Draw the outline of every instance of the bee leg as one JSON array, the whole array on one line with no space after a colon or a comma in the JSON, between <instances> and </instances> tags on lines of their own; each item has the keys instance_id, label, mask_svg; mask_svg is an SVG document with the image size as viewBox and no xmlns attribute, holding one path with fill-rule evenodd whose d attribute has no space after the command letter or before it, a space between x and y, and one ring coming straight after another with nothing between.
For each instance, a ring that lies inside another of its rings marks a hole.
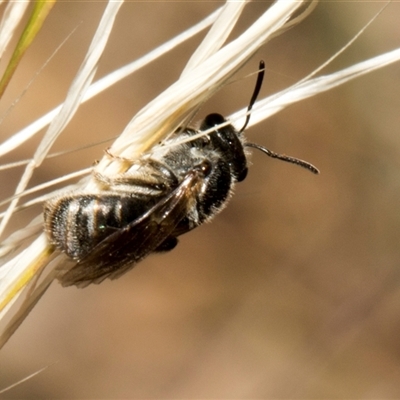
<instances>
[{"instance_id":1,"label":"bee leg","mask_svg":"<svg viewBox=\"0 0 400 400\"><path fill-rule=\"evenodd\" d=\"M150 190L157 190L163 192L175 188L179 185L179 180L172 170L165 164L159 161L152 159L148 159L145 163L142 161L136 162L139 167L136 171L119 174L112 177L106 176L97 172L93 172L93 177L101 186L108 187L124 186L125 185L136 186L149 189Z\"/></svg>"},{"instance_id":2,"label":"bee leg","mask_svg":"<svg viewBox=\"0 0 400 400\"><path fill-rule=\"evenodd\" d=\"M115 159L126 162L131 162L133 161L127 158L115 155L111 152L110 147L109 147L105 149L104 152L109 158L114 159Z\"/></svg>"},{"instance_id":3,"label":"bee leg","mask_svg":"<svg viewBox=\"0 0 400 400\"><path fill-rule=\"evenodd\" d=\"M97 172L93 172L93 176L96 181L102 185L105 186L109 187L110 186L113 184L113 180L110 178L104 175Z\"/></svg>"},{"instance_id":4,"label":"bee leg","mask_svg":"<svg viewBox=\"0 0 400 400\"><path fill-rule=\"evenodd\" d=\"M172 237L172 236L164 240L154 251L155 252L166 252L171 250L176 247L177 243L178 245L178 240L176 237Z\"/></svg>"},{"instance_id":5,"label":"bee leg","mask_svg":"<svg viewBox=\"0 0 400 400\"><path fill-rule=\"evenodd\" d=\"M97 172L93 172L93 176L96 181L101 185L107 187L122 186L127 185L144 187L148 187L152 188L159 185L159 181L155 182L155 180L151 181L147 178L141 176L125 174L117 175L112 178Z\"/></svg>"}]
</instances>

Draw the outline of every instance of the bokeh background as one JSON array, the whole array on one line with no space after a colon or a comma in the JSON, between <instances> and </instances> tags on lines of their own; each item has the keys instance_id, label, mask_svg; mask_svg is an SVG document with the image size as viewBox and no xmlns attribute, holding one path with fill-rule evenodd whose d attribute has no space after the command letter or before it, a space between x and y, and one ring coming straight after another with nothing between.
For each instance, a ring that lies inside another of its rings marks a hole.
<instances>
[{"instance_id":1,"label":"bokeh background","mask_svg":"<svg viewBox=\"0 0 400 400\"><path fill-rule=\"evenodd\" d=\"M182 237L177 248L169 254L152 256L117 281L109 281L83 289L63 288L55 282L0 354L0 388L11 384L48 364L48 370L4 394L2 398L44 399L113 398L296 398L400 398L400 178L400 67L397 63L331 91L292 106L246 132L249 138L274 150L309 160L321 169L320 177L254 152L249 176L238 188L229 206L213 222ZM90 42L106 3L77 1L58 3L23 61L0 106L2 115L61 41L77 26L76 32L38 77L20 102L0 126L3 140L62 101ZM298 26L267 44L239 74L238 79L257 69L259 59L265 59L268 68L261 96L276 92L298 81L336 52L365 25L382 6L382 2L333 2L321 2L312 15ZM117 136L139 109L173 83L203 36L199 35L83 106L55 145L54 151L75 148ZM123 6L98 71L97 78L142 55L197 22L222 4L215 2L129 2ZM400 46L398 25L400 4L392 2L357 42L324 71L333 71ZM106 143L45 162L33 178L33 185L88 166L101 157ZM247 105L254 86L254 76L226 86L205 105L198 116L199 120L211 111L227 115ZM237 35L268 7L268 1L249 4L233 36ZM23 170L16 168L0 175L3 197L11 195ZM30 158L39 140L35 138L2 162ZM12 224L21 227L40 212L40 207L17 215Z\"/></svg>"}]
</instances>

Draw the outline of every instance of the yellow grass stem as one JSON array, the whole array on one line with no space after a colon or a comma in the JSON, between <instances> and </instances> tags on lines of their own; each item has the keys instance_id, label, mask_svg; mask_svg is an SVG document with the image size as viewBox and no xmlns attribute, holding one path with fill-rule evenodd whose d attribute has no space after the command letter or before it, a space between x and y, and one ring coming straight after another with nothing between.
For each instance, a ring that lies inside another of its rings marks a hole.
<instances>
[{"instance_id":1,"label":"yellow grass stem","mask_svg":"<svg viewBox=\"0 0 400 400\"><path fill-rule=\"evenodd\" d=\"M44 21L57 0L36 0L32 13L22 33L11 58L0 82L0 98L1 98L17 67L25 52L29 47L44 23Z\"/></svg>"}]
</instances>

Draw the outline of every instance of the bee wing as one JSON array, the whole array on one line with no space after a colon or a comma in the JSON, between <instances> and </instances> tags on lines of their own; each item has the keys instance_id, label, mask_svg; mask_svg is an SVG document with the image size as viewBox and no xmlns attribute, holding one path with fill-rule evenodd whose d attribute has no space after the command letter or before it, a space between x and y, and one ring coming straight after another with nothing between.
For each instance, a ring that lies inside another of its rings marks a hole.
<instances>
[{"instance_id":1,"label":"bee wing","mask_svg":"<svg viewBox=\"0 0 400 400\"><path fill-rule=\"evenodd\" d=\"M186 215L190 202L195 200L194 192L199 179L199 171L190 171L179 186L140 217L108 236L93 248L91 252L59 278L63 286L76 285L83 288L91 283L99 283L107 278L115 279L130 269L138 262L154 251L166 239L171 235L177 225Z\"/></svg>"}]
</instances>

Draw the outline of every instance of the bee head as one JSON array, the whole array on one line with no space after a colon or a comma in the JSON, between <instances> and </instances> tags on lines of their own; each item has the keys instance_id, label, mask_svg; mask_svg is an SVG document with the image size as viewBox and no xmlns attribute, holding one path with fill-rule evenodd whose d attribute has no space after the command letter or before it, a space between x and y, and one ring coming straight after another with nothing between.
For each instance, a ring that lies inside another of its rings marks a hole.
<instances>
[{"instance_id":1,"label":"bee head","mask_svg":"<svg viewBox=\"0 0 400 400\"><path fill-rule=\"evenodd\" d=\"M244 180L247 174L247 162L242 141L241 142L240 133L230 124L220 128L216 128L213 132L209 134L211 148L217 151L221 156L229 165L231 172L235 179L235 180L239 182ZM215 113L208 115L201 124L200 130L207 130L227 122L227 121L222 115Z\"/></svg>"}]
</instances>

